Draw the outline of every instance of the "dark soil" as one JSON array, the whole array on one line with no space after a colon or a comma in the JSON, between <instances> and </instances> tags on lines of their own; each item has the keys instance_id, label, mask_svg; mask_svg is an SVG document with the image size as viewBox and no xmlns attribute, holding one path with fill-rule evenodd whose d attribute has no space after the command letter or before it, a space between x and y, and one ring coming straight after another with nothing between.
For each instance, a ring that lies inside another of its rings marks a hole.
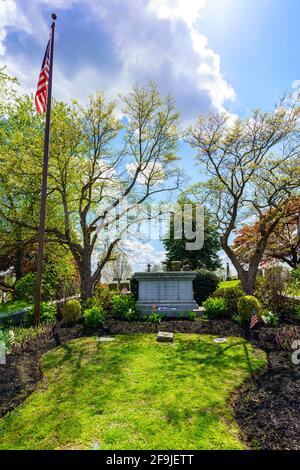
<instances>
[{"instance_id":1,"label":"dark soil","mask_svg":"<svg viewBox=\"0 0 300 470\"><path fill-rule=\"evenodd\" d=\"M268 450L300 450L300 365L293 365L291 357L291 351L281 349L283 343L280 339L280 333L282 329L268 328L260 331L254 343L267 352L268 356L268 366L254 377L240 389L237 395L233 399L234 415L241 429L246 442L250 447ZM300 339L300 327L293 327L294 339Z\"/></svg>"},{"instance_id":2,"label":"dark soil","mask_svg":"<svg viewBox=\"0 0 300 470\"><path fill-rule=\"evenodd\" d=\"M77 338L83 335L84 331L82 326L79 325L67 328L59 327L50 327L39 336L35 338L21 348L14 349L7 357L5 365L0 365L0 418L24 401L35 389L37 384L41 378L41 373L39 363L41 356L48 351L72 339Z\"/></svg>"},{"instance_id":3,"label":"dark soil","mask_svg":"<svg viewBox=\"0 0 300 470\"><path fill-rule=\"evenodd\" d=\"M109 334L128 334L141 332L146 333L161 331L184 333L209 334L221 336L243 336L243 329L236 323L230 320L223 319L221 320L199 321L190 321L186 320L178 321L163 321L159 324L153 324L146 322L132 321L134 322L126 322L111 320L106 321L104 326Z\"/></svg>"}]
</instances>

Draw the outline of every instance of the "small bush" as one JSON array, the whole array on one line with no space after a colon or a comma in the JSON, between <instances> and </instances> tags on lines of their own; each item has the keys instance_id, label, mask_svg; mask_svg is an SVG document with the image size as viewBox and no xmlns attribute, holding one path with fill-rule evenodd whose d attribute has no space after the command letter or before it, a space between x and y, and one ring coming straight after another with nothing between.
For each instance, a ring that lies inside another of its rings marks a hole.
<instances>
[{"instance_id":1,"label":"small bush","mask_svg":"<svg viewBox=\"0 0 300 470\"><path fill-rule=\"evenodd\" d=\"M130 295L124 295L114 295L112 303L112 314L114 318L119 319L123 319L129 321L135 319L137 315L136 308L136 303L134 298Z\"/></svg>"},{"instance_id":2,"label":"small bush","mask_svg":"<svg viewBox=\"0 0 300 470\"><path fill-rule=\"evenodd\" d=\"M227 306L225 300L222 298L217 298L209 297L203 304L204 309L205 307L205 313L209 319L222 317L226 316L227 310Z\"/></svg>"},{"instance_id":3,"label":"small bush","mask_svg":"<svg viewBox=\"0 0 300 470\"><path fill-rule=\"evenodd\" d=\"M216 274L208 270L202 269L197 272L197 277L193 280L194 297L195 301L200 305L215 291L219 283L219 280Z\"/></svg>"},{"instance_id":4,"label":"small bush","mask_svg":"<svg viewBox=\"0 0 300 470\"><path fill-rule=\"evenodd\" d=\"M279 316L271 311L262 311L261 314L261 318L265 325L273 327L277 326L279 322Z\"/></svg>"},{"instance_id":5,"label":"small bush","mask_svg":"<svg viewBox=\"0 0 300 470\"><path fill-rule=\"evenodd\" d=\"M261 304L258 299L257 300L254 296L248 295L245 296L241 297L239 301L238 302L238 314L240 317L242 322L245 323L250 321L254 309L255 310L258 317L260 314Z\"/></svg>"},{"instance_id":6,"label":"small bush","mask_svg":"<svg viewBox=\"0 0 300 470\"><path fill-rule=\"evenodd\" d=\"M41 310L40 319L41 323L48 324L57 322L56 321L56 319L57 309L55 305L49 304L45 302L41 302ZM34 307L31 307L27 309L25 317L26 318L26 322L28 325L32 325L34 320Z\"/></svg>"},{"instance_id":7,"label":"small bush","mask_svg":"<svg viewBox=\"0 0 300 470\"><path fill-rule=\"evenodd\" d=\"M166 318L165 314L159 313L154 313L154 312L147 316L146 315L145 320L150 323L156 324L160 324L162 320L164 320Z\"/></svg>"},{"instance_id":8,"label":"small bush","mask_svg":"<svg viewBox=\"0 0 300 470\"><path fill-rule=\"evenodd\" d=\"M237 313L237 307L239 299L244 295L241 285L237 285L237 286L226 288L219 288L214 292L212 296L216 298L222 298L225 300L227 307L227 314L229 318Z\"/></svg>"},{"instance_id":9,"label":"small bush","mask_svg":"<svg viewBox=\"0 0 300 470\"><path fill-rule=\"evenodd\" d=\"M107 313L111 312L112 308L113 300L115 293L111 291L108 287L97 287L95 291L95 295L93 299L94 301L94 305L100 307Z\"/></svg>"},{"instance_id":10,"label":"small bush","mask_svg":"<svg viewBox=\"0 0 300 470\"><path fill-rule=\"evenodd\" d=\"M94 307L85 310L83 314L84 324L89 328L97 328L101 325L105 318L105 314L103 309L99 307L94 306Z\"/></svg>"},{"instance_id":11,"label":"small bush","mask_svg":"<svg viewBox=\"0 0 300 470\"><path fill-rule=\"evenodd\" d=\"M79 301L75 299L71 300L66 301L62 309L62 320L64 324L73 324L79 322L81 318L81 305Z\"/></svg>"},{"instance_id":12,"label":"small bush","mask_svg":"<svg viewBox=\"0 0 300 470\"><path fill-rule=\"evenodd\" d=\"M286 299L285 301L284 295L290 282L291 276L287 269L279 266L273 266L275 267L268 268L265 273L265 276L257 279L256 282L255 296L258 298L263 307L267 309L271 309L273 312L280 313L285 309Z\"/></svg>"},{"instance_id":13,"label":"small bush","mask_svg":"<svg viewBox=\"0 0 300 470\"><path fill-rule=\"evenodd\" d=\"M188 317L190 321L195 321L197 316L197 313L193 311L189 312L189 313Z\"/></svg>"},{"instance_id":14,"label":"small bush","mask_svg":"<svg viewBox=\"0 0 300 470\"><path fill-rule=\"evenodd\" d=\"M15 342L15 336L12 330L2 329L4 330L0 330L0 353L6 353L6 354L10 352ZM1 342L4 346L4 350L3 351L3 347L1 347Z\"/></svg>"}]
</instances>

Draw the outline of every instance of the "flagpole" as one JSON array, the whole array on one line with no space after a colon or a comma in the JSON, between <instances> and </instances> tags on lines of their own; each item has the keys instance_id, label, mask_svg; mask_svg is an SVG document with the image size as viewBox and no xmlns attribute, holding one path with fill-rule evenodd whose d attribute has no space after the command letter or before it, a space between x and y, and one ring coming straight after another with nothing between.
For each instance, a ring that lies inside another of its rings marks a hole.
<instances>
[{"instance_id":1,"label":"flagpole","mask_svg":"<svg viewBox=\"0 0 300 470\"><path fill-rule=\"evenodd\" d=\"M55 21L58 17L53 12L52 17L53 21L51 27L50 59L47 101L46 120L45 127L44 150L43 164L42 183L41 197L40 212L39 233L36 280L34 306L34 325L38 325L40 322L41 298L42 277L43 267L43 255L45 232L46 205L47 191L48 163L49 159L50 135L51 111L52 87L53 61L54 46L55 26Z\"/></svg>"}]
</instances>

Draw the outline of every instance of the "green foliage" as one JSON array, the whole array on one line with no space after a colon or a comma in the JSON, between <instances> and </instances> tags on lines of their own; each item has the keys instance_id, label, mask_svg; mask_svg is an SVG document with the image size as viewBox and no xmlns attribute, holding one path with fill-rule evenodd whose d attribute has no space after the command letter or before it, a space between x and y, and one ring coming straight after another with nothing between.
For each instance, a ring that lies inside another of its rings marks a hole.
<instances>
[{"instance_id":1,"label":"green foliage","mask_svg":"<svg viewBox=\"0 0 300 470\"><path fill-rule=\"evenodd\" d=\"M206 269L202 269L197 272L197 277L193 280L194 297L195 301L200 305L215 291L218 285L219 281L218 277L212 272Z\"/></svg>"},{"instance_id":2,"label":"green foliage","mask_svg":"<svg viewBox=\"0 0 300 470\"><path fill-rule=\"evenodd\" d=\"M11 350L15 342L15 337L13 331L10 329L0 329L0 343L4 344L4 352L2 348L0 350L1 353L9 353Z\"/></svg>"},{"instance_id":3,"label":"green foliage","mask_svg":"<svg viewBox=\"0 0 300 470\"><path fill-rule=\"evenodd\" d=\"M204 309L205 307L205 313L209 319L224 317L226 316L227 310L227 306L225 301L223 298L219 298L209 297L203 304Z\"/></svg>"},{"instance_id":4,"label":"green foliage","mask_svg":"<svg viewBox=\"0 0 300 470\"><path fill-rule=\"evenodd\" d=\"M97 287L95 291L94 301L96 305L102 308L106 313L110 313L112 309L113 301L113 299L115 295L115 293L111 291L108 287Z\"/></svg>"},{"instance_id":5,"label":"green foliage","mask_svg":"<svg viewBox=\"0 0 300 470\"><path fill-rule=\"evenodd\" d=\"M293 312L295 315L296 316L300 318L300 304L298 304L294 306L294 308Z\"/></svg>"},{"instance_id":6,"label":"green foliage","mask_svg":"<svg viewBox=\"0 0 300 470\"><path fill-rule=\"evenodd\" d=\"M275 313L271 311L265 310L264 309L261 313L261 318L265 325L272 327L274 327L278 325L279 321L279 316Z\"/></svg>"},{"instance_id":7,"label":"green foliage","mask_svg":"<svg viewBox=\"0 0 300 470\"><path fill-rule=\"evenodd\" d=\"M42 301L41 306L41 314L40 318L41 322L46 324L55 323L56 321L57 307L48 303ZM26 317L26 323L30 325L34 324L33 323L34 317L34 307L29 307L26 312L25 319Z\"/></svg>"},{"instance_id":8,"label":"green foliage","mask_svg":"<svg viewBox=\"0 0 300 470\"><path fill-rule=\"evenodd\" d=\"M227 314L229 317L235 315L237 312L237 307L239 299L244 295L243 289L242 288L240 284L232 287L225 288L223 287L219 288L214 292L212 296L216 298L222 298L225 300L227 307Z\"/></svg>"},{"instance_id":9,"label":"green foliage","mask_svg":"<svg viewBox=\"0 0 300 470\"><path fill-rule=\"evenodd\" d=\"M219 236L216 227L212 224L209 212L205 208L204 225L204 246L199 250L186 250L186 240L183 238L178 240L174 239L174 219L171 217L170 226L170 233L171 237L163 240L166 251L166 260L164 263L166 270L170 271L172 268L172 261L182 261L184 268L191 270L207 269L213 271L222 266L219 257L220 245ZM181 206L188 204L192 204L191 200L184 196L177 202ZM196 228L196 216L195 205L193 211L192 228L194 232Z\"/></svg>"},{"instance_id":10,"label":"green foliage","mask_svg":"<svg viewBox=\"0 0 300 470\"><path fill-rule=\"evenodd\" d=\"M31 272L30 272L18 280L15 285L16 295L17 293L18 298L27 300L28 301L32 301L34 297L36 274Z\"/></svg>"},{"instance_id":11,"label":"green foliage","mask_svg":"<svg viewBox=\"0 0 300 470\"><path fill-rule=\"evenodd\" d=\"M135 300L133 296L129 294L125 295L120 294L113 297L112 308L112 314L114 318L119 319L123 319L129 321L135 319L137 314L136 309L136 304Z\"/></svg>"},{"instance_id":12,"label":"green foliage","mask_svg":"<svg viewBox=\"0 0 300 470\"><path fill-rule=\"evenodd\" d=\"M193 311L189 312L189 313L188 317L190 321L195 321L197 317L197 313Z\"/></svg>"},{"instance_id":13,"label":"green foliage","mask_svg":"<svg viewBox=\"0 0 300 470\"><path fill-rule=\"evenodd\" d=\"M83 314L84 323L87 327L92 328L98 328L103 322L105 318L105 313L103 309L99 307L94 306L94 307L85 310Z\"/></svg>"},{"instance_id":14,"label":"green foliage","mask_svg":"<svg viewBox=\"0 0 300 470\"><path fill-rule=\"evenodd\" d=\"M18 326L13 328L12 330L14 334L15 342L16 344L21 346L44 333L49 329L49 325L44 324L42 325L28 327L24 327Z\"/></svg>"},{"instance_id":15,"label":"green foliage","mask_svg":"<svg viewBox=\"0 0 300 470\"><path fill-rule=\"evenodd\" d=\"M292 270L291 273L291 281L288 287L288 291L290 294L298 296L300 291L300 267L297 268Z\"/></svg>"},{"instance_id":16,"label":"green foliage","mask_svg":"<svg viewBox=\"0 0 300 470\"><path fill-rule=\"evenodd\" d=\"M65 302L62 309L62 320L64 324L73 324L79 322L81 318L81 305L79 301L75 299L73 299Z\"/></svg>"},{"instance_id":17,"label":"green foliage","mask_svg":"<svg viewBox=\"0 0 300 470\"><path fill-rule=\"evenodd\" d=\"M266 309L270 309L276 313L281 313L285 306L284 294L287 289L290 279L290 275L287 269L280 266L274 266L266 270L264 277L257 278L256 283L255 295Z\"/></svg>"},{"instance_id":18,"label":"green foliage","mask_svg":"<svg viewBox=\"0 0 300 470\"><path fill-rule=\"evenodd\" d=\"M253 296L249 295L248 295L241 297L238 302L238 314L240 317L243 323L245 322L249 322L251 319L252 314L254 310L255 310L258 317L260 316L261 304L258 299Z\"/></svg>"},{"instance_id":19,"label":"green foliage","mask_svg":"<svg viewBox=\"0 0 300 470\"><path fill-rule=\"evenodd\" d=\"M144 317L147 322L154 324L159 324L166 318L165 314L153 312L151 314Z\"/></svg>"}]
</instances>

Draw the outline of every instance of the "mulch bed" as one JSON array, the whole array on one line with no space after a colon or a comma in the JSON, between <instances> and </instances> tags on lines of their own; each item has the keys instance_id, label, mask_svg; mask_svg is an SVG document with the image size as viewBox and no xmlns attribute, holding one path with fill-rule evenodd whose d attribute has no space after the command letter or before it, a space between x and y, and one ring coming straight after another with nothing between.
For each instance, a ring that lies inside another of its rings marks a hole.
<instances>
[{"instance_id":1,"label":"mulch bed","mask_svg":"<svg viewBox=\"0 0 300 470\"><path fill-rule=\"evenodd\" d=\"M280 333L283 329L267 328L261 330L253 342L259 347L267 352L268 358L268 367L257 374L239 390L233 400L234 415L242 431L244 437L249 447L267 450L300 450L300 398L299 394L300 388L300 365L293 365L290 350L282 350L283 343L280 339ZM300 339L300 327L292 327L294 339Z\"/></svg>"},{"instance_id":2,"label":"mulch bed","mask_svg":"<svg viewBox=\"0 0 300 470\"><path fill-rule=\"evenodd\" d=\"M16 348L7 356L5 365L0 365L0 417L2 417L25 400L35 389L42 376L39 364L41 356L48 351L59 345L84 335L84 330L82 326L77 325L73 327L65 328L56 326L47 328L43 333L26 344L21 348Z\"/></svg>"},{"instance_id":3,"label":"mulch bed","mask_svg":"<svg viewBox=\"0 0 300 470\"><path fill-rule=\"evenodd\" d=\"M264 328L252 335L251 339L254 345L266 351L268 355L268 367L253 376L250 381L242 386L232 399L232 404L235 418L241 428L243 437L250 448L270 449L274 450L287 449L300 450L300 367L292 364L290 351L282 350L282 343L278 339L279 328ZM41 378L39 363L41 356L48 351L72 339L92 334L79 325L66 328L59 326L50 327L41 335L22 348L15 350L8 356L6 365L0 365L0 418L13 409L25 400L27 396L35 390L37 384ZM220 336L244 336L244 330L231 320L212 320L208 322L174 321L164 321L159 325L143 322L125 322L113 320L107 320L99 333L106 334L154 333L159 330L171 332L209 334ZM296 339L300 339L300 327L293 327L293 333Z\"/></svg>"}]
</instances>

